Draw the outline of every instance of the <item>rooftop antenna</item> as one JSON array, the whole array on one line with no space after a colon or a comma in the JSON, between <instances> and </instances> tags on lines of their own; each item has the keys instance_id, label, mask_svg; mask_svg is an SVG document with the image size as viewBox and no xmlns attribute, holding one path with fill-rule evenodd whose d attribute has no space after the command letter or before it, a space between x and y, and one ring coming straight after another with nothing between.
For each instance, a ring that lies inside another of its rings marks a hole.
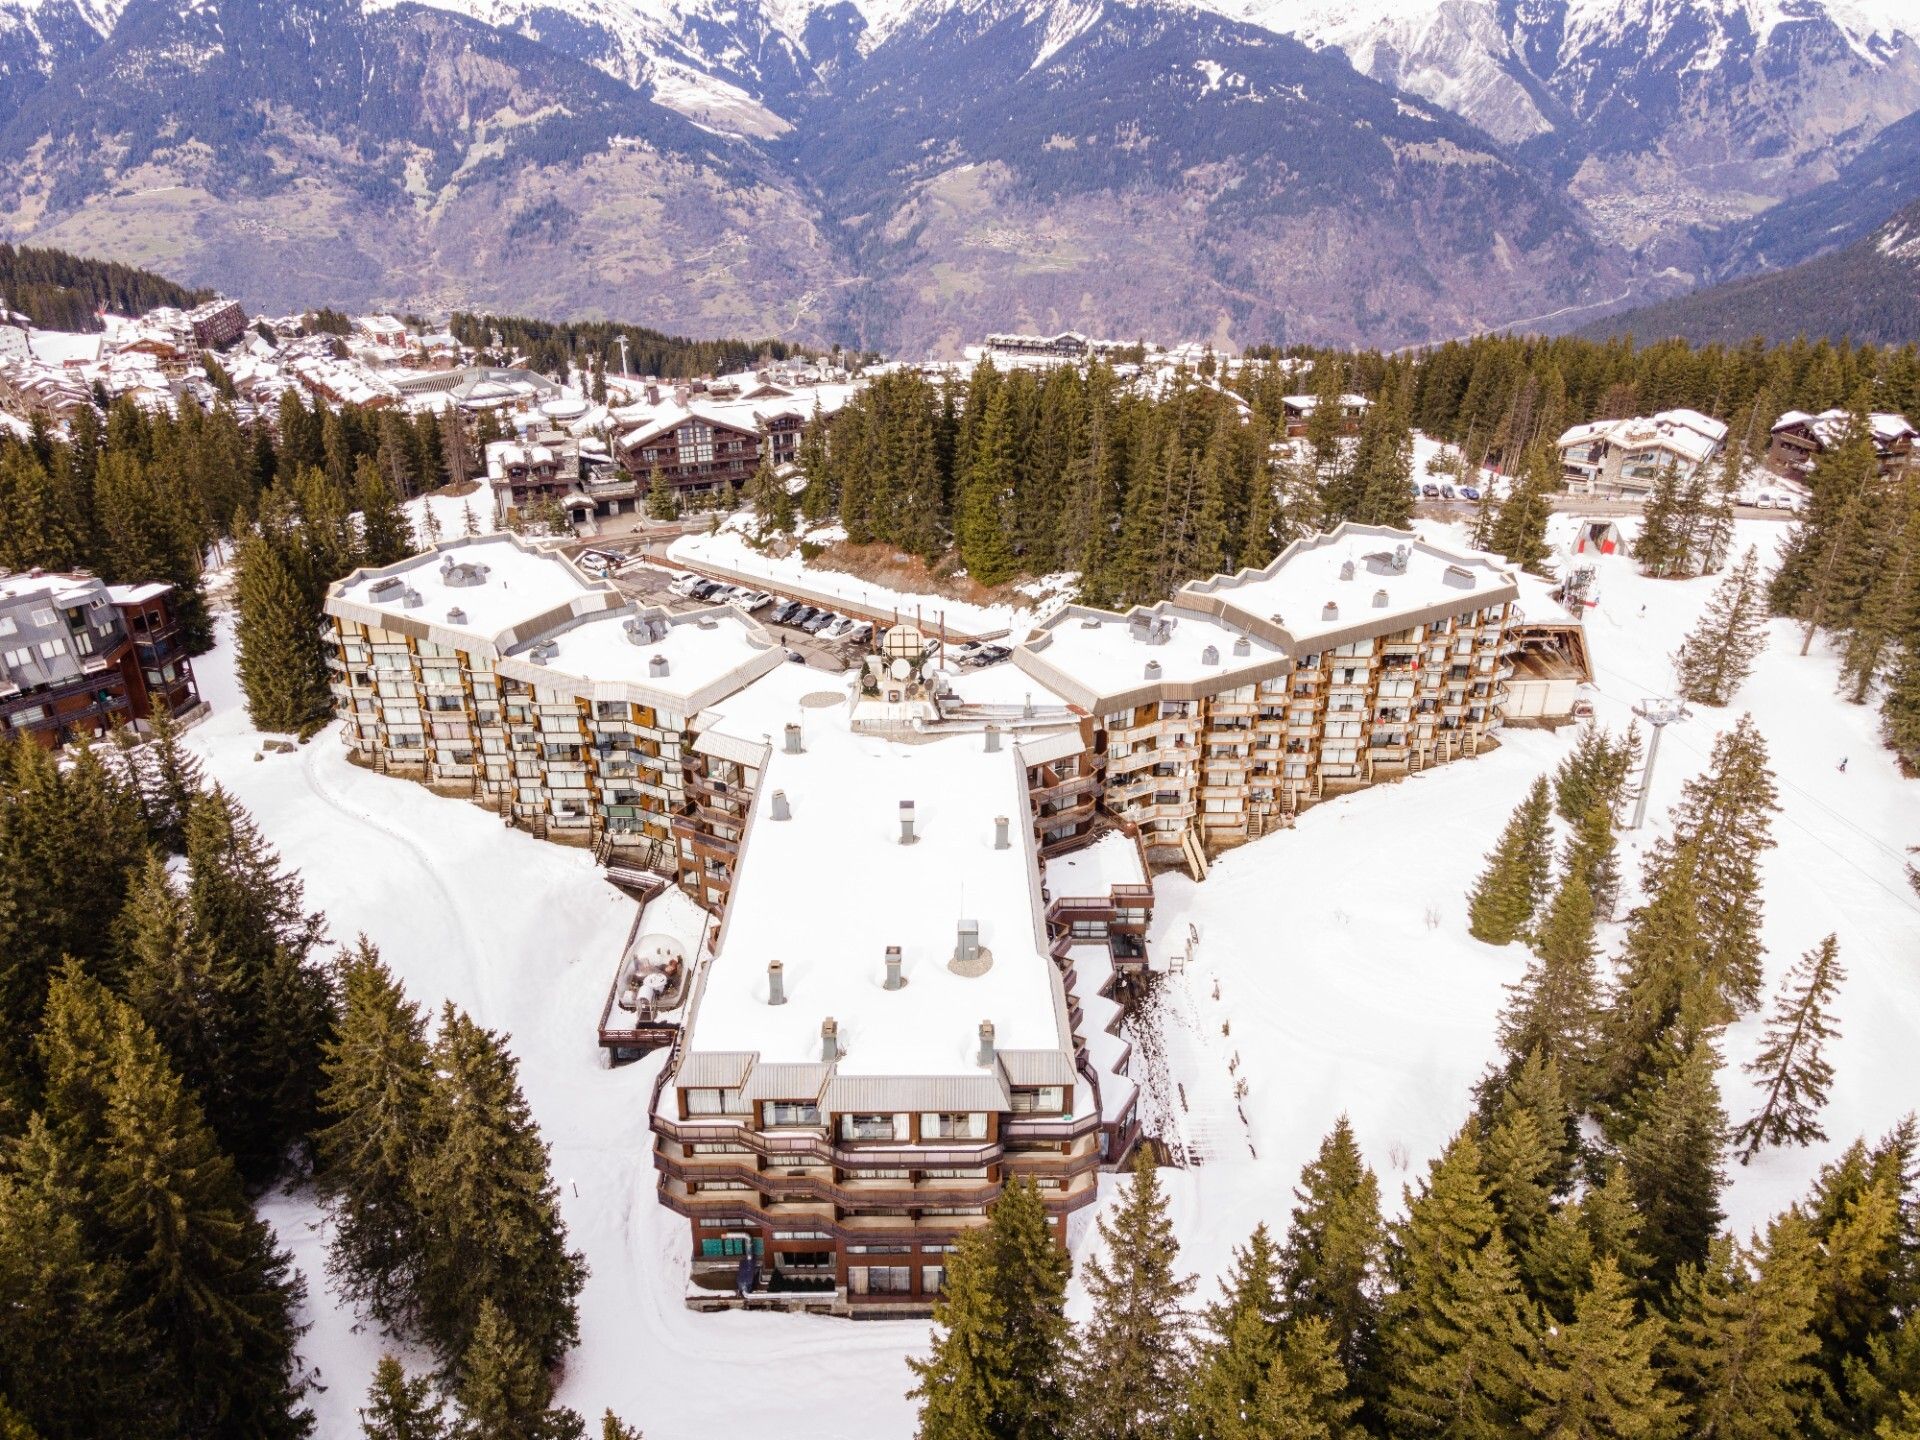
<instances>
[{"instance_id":1,"label":"rooftop antenna","mask_svg":"<svg viewBox=\"0 0 1920 1440\"><path fill-rule=\"evenodd\" d=\"M1639 830L1644 819L1662 732L1666 725L1690 718L1691 711L1680 701L1666 698L1644 700L1632 707L1634 714L1647 722L1652 728L1652 736L1649 742L1638 799L1630 829Z\"/></svg>"}]
</instances>

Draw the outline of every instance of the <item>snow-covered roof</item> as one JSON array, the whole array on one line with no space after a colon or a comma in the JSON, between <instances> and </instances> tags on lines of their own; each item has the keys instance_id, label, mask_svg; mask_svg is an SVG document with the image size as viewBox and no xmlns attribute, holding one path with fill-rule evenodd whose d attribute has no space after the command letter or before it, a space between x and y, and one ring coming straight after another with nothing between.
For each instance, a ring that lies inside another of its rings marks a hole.
<instances>
[{"instance_id":1,"label":"snow-covered roof","mask_svg":"<svg viewBox=\"0 0 1920 1440\"><path fill-rule=\"evenodd\" d=\"M1240 628L1204 610L1163 602L1151 608L1139 607L1125 615L1078 606L1066 606L1047 619L1014 653L1015 664L1048 686L1090 710L1103 710L1157 696L1190 699L1282 674L1291 666L1287 652L1277 644L1250 636Z\"/></svg>"},{"instance_id":2,"label":"snow-covered roof","mask_svg":"<svg viewBox=\"0 0 1920 1440\"><path fill-rule=\"evenodd\" d=\"M599 700L623 700L681 716L694 714L785 662L785 650L759 625L733 607L723 605L678 615L659 608L626 607L589 613L520 643L497 666L503 675Z\"/></svg>"},{"instance_id":3,"label":"snow-covered roof","mask_svg":"<svg viewBox=\"0 0 1920 1440\"><path fill-rule=\"evenodd\" d=\"M1055 899L1070 897L1105 898L1115 885L1142 885L1148 883L1138 840L1120 831L1107 831L1092 844L1044 862L1044 879L1050 895Z\"/></svg>"},{"instance_id":4,"label":"snow-covered roof","mask_svg":"<svg viewBox=\"0 0 1920 1440\"><path fill-rule=\"evenodd\" d=\"M13 600L31 596L43 596L56 605L65 608L84 604L99 595L104 588L97 578L58 572L0 574L0 600Z\"/></svg>"},{"instance_id":5,"label":"snow-covered roof","mask_svg":"<svg viewBox=\"0 0 1920 1440\"><path fill-rule=\"evenodd\" d=\"M331 586L326 603L327 613L358 622L418 635L462 648L501 651L570 617L620 605L622 599L610 583L591 580L560 555L535 549L508 533L445 541L432 550L389 566L358 570Z\"/></svg>"},{"instance_id":6,"label":"snow-covered roof","mask_svg":"<svg viewBox=\"0 0 1920 1440\"><path fill-rule=\"evenodd\" d=\"M1412 624L1514 600L1519 593L1510 570L1501 558L1481 552L1448 550L1405 531L1346 523L1331 532L1297 541L1266 567L1189 583L1179 592L1182 602L1219 613L1227 623L1245 625L1253 634L1265 636L1294 656L1406 628Z\"/></svg>"},{"instance_id":7,"label":"snow-covered roof","mask_svg":"<svg viewBox=\"0 0 1920 1440\"><path fill-rule=\"evenodd\" d=\"M1318 397L1313 394L1283 396L1283 404L1286 408L1305 414L1310 414L1317 406ZM1346 392L1338 398L1343 409L1360 410L1368 408L1371 403L1366 396Z\"/></svg>"},{"instance_id":8,"label":"snow-covered roof","mask_svg":"<svg viewBox=\"0 0 1920 1440\"><path fill-rule=\"evenodd\" d=\"M158 581L132 585L111 585L107 587L109 595L116 605L138 604L145 603L168 593L174 587Z\"/></svg>"},{"instance_id":9,"label":"snow-covered roof","mask_svg":"<svg viewBox=\"0 0 1920 1440\"><path fill-rule=\"evenodd\" d=\"M1595 421L1570 428L1560 436L1557 445L1562 450L1601 441L1626 449L1662 449L1696 465L1711 459L1728 433L1725 424L1690 409L1676 409L1645 417Z\"/></svg>"},{"instance_id":10,"label":"snow-covered roof","mask_svg":"<svg viewBox=\"0 0 1920 1440\"><path fill-rule=\"evenodd\" d=\"M783 664L707 714L717 729L763 749L764 763L719 942L689 1023L690 1067L705 1053L757 1056L756 1068L817 1066L822 1057L822 1021L835 1020L842 1049L834 1078L891 1077L904 1082L893 1101L874 1085L874 1108L913 1109L911 1080L934 1079L973 1095L1001 1090L1000 1069L977 1065L980 1022L992 1022L998 1052L1049 1052L1042 1065L1072 1080L1063 990L1045 943L1023 765L1011 744L989 751L979 731L920 736L910 743L852 729L848 691L852 677L830 679L809 668ZM983 973L963 975L950 967L961 920L977 921L979 943L991 958ZM900 946L906 985L891 992L884 987L886 948ZM786 1002L769 1005L769 961L782 962ZM913 802L916 844L901 844L901 802ZM787 753L782 737L789 722L802 726L803 753ZM1010 818L1008 848L995 849L995 819ZM774 794L783 795L792 818L772 819Z\"/></svg>"},{"instance_id":11,"label":"snow-covered roof","mask_svg":"<svg viewBox=\"0 0 1920 1440\"><path fill-rule=\"evenodd\" d=\"M1852 420L1851 411L1835 408L1813 415L1797 411L1787 411L1772 426L1773 433L1792 428L1805 427L1822 448L1832 448L1844 440ZM1873 412L1868 417L1876 447L1884 449L1920 434L1904 415L1886 412Z\"/></svg>"}]
</instances>

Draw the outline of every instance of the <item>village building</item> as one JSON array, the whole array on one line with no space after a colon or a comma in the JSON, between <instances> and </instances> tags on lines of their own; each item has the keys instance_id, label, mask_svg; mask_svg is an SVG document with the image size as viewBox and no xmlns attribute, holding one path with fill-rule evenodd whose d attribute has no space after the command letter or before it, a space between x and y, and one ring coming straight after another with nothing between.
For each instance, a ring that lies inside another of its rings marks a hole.
<instances>
[{"instance_id":1,"label":"village building","mask_svg":"<svg viewBox=\"0 0 1920 1440\"><path fill-rule=\"evenodd\" d=\"M1834 409L1813 415L1797 411L1785 412L1772 427L1766 466L1781 476L1803 482L1809 477L1820 456L1844 442L1854 420L1850 411ZM1891 475L1913 463L1915 440L1920 433L1904 415L1876 411L1867 417L1874 449L1882 474Z\"/></svg>"},{"instance_id":2,"label":"village building","mask_svg":"<svg viewBox=\"0 0 1920 1440\"><path fill-rule=\"evenodd\" d=\"M1594 422L1570 428L1556 442L1561 457L1564 489L1577 494L1612 496L1644 496L1650 493L1663 473L1670 470L1681 480L1691 479L1721 452L1727 436L1727 425L1693 410L1677 409L1646 417Z\"/></svg>"},{"instance_id":3,"label":"village building","mask_svg":"<svg viewBox=\"0 0 1920 1440\"><path fill-rule=\"evenodd\" d=\"M1287 436L1296 438L1304 435L1319 403L1316 394L1284 396L1282 400ZM1339 433L1349 435L1356 434L1372 402L1366 397L1356 394L1342 394L1338 399L1340 410Z\"/></svg>"},{"instance_id":4,"label":"village building","mask_svg":"<svg viewBox=\"0 0 1920 1440\"><path fill-rule=\"evenodd\" d=\"M240 339L247 331L248 317L238 301L217 297L186 313L185 322L194 343L201 350L222 349Z\"/></svg>"},{"instance_id":5,"label":"village building","mask_svg":"<svg viewBox=\"0 0 1920 1440\"><path fill-rule=\"evenodd\" d=\"M62 367L50 365L25 355L0 356L0 410L25 420L38 416L55 425L69 420L94 404L91 390L78 376Z\"/></svg>"},{"instance_id":6,"label":"village building","mask_svg":"<svg viewBox=\"0 0 1920 1440\"><path fill-rule=\"evenodd\" d=\"M613 420L626 428L616 437L613 454L643 495L660 483L685 496L725 497L742 486L758 468L765 453L779 466L797 458L804 429L816 415L829 419L855 392L848 383L783 384L765 372L665 387L653 381L642 387L637 398L613 410Z\"/></svg>"},{"instance_id":7,"label":"village building","mask_svg":"<svg viewBox=\"0 0 1920 1440\"><path fill-rule=\"evenodd\" d=\"M109 586L90 574L33 572L0 576L0 728L53 749L103 736L117 724L133 725L160 710L176 716L189 713L200 703L172 602L171 585Z\"/></svg>"}]
</instances>

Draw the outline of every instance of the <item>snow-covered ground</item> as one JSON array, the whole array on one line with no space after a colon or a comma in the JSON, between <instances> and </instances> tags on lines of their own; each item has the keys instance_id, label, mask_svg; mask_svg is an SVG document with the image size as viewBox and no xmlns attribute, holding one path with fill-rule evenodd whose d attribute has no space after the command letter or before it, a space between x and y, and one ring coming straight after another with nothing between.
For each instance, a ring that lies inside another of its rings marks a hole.
<instances>
[{"instance_id":1,"label":"snow-covered ground","mask_svg":"<svg viewBox=\"0 0 1920 1440\"><path fill-rule=\"evenodd\" d=\"M925 1346L926 1325L685 1311L685 1225L655 1204L644 1109L657 1060L616 1070L601 1069L592 1030L634 907L599 879L589 856L511 832L487 811L349 766L331 729L296 754L254 759L258 738L243 720L226 637L196 668L215 714L190 735L212 774L253 810L343 942L364 929L424 1005L449 998L511 1036L528 1099L551 1145L566 1222L593 1269L560 1398L592 1417L609 1404L656 1440L762 1432L794 1437L907 1437L913 1428L904 1356ZM1348 1113L1391 1205L1466 1114L1469 1087L1490 1058L1502 986L1521 975L1525 951L1486 947L1466 936L1464 895L1502 823L1533 777L1558 762L1572 734L1509 729L1498 752L1310 809L1296 826L1220 858L1205 884L1161 876L1152 953L1164 962L1197 933L1191 964L1166 979L1165 1055L1184 1103L1176 1124L1203 1164L1166 1176L1188 1265L1203 1276L1203 1295L1256 1220L1284 1227L1299 1168L1340 1113ZM1629 850L1657 835L1681 783L1705 763L1715 732L1751 708L1770 744L1783 807L1765 866L1770 986L1801 951L1836 930L1847 967L1827 1146L1764 1154L1749 1168L1732 1165L1727 1210L1743 1231L1801 1191L1821 1161L1858 1132L1880 1133L1920 1096L1920 904L1903 878L1904 847L1920 833L1920 786L1900 778L1875 736L1876 714L1835 698L1831 657L1800 658L1792 627L1777 625L1771 646L1734 707L1670 728L1662 746L1649 824ZM1600 718L1623 726L1630 704L1671 684L1667 659L1715 581L1645 582L1624 557L1600 557L1602 606L1589 617ZM312 1326L303 1345L325 1388L314 1396L324 1440L349 1440L382 1339L336 1305L324 1282L324 1240L311 1199L294 1193L263 1207L308 1277ZM1754 1102L1739 1064L1755 1051L1759 1022L1750 1019L1730 1034L1722 1089L1736 1122ZM1772 549L1786 527L1743 521L1737 542ZM1073 1227L1082 1254L1092 1226L1085 1211Z\"/></svg>"}]
</instances>

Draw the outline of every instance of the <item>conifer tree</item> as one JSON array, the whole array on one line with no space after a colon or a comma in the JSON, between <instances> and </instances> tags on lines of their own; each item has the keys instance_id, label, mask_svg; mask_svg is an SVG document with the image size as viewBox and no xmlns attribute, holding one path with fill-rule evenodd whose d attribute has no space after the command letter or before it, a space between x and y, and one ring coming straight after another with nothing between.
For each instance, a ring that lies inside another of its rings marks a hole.
<instances>
[{"instance_id":1,"label":"conifer tree","mask_svg":"<svg viewBox=\"0 0 1920 1440\"><path fill-rule=\"evenodd\" d=\"M578 1339L577 1297L587 1271L580 1255L567 1249L547 1152L518 1086L517 1065L502 1039L447 1003L432 1050L433 1084L427 1121L433 1149L417 1168L416 1193L425 1231L417 1289L419 1322L428 1339L448 1358L461 1356L474 1342L484 1305L493 1304L512 1319L518 1342L527 1345L541 1368L553 1366Z\"/></svg>"},{"instance_id":2,"label":"conifer tree","mask_svg":"<svg viewBox=\"0 0 1920 1440\"><path fill-rule=\"evenodd\" d=\"M787 532L793 526L793 506L785 482L778 474L773 463L771 446L763 434L761 462L748 484L746 497L756 516L761 534Z\"/></svg>"},{"instance_id":3,"label":"conifer tree","mask_svg":"<svg viewBox=\"0 0 1920 1440\"><path fill-rule=\"evenodd\" d=\"M364 936L340 964L342 1011L337 1031L324 1045L322 1113L328 1123L315 1137L317 1185L335 1228L327 1269L336 1286L390 1329L409 1329L426 1241L414 1187L429 1149L428 1124L431 1080L424 1020Z\"/></svg>"},{"instance_id":4,"label":"conifer tree","mask_svg":"<svg viewBox=\"0 0 1920 1440\"><path fill-rule=\"evenodd\" d=\"M1750 546L1740 563L1715 590L1693 631L1687 636L1674 658L1679 694L1691 702L1715 707L1727 705L1752 670L1754 661L1765 646L1764 597L1756 549Z\"/></svg>"},{"instance_id":5,"label":"conifer tree","mask_svg":"<svg viewBox=\"0 0 1920 1440\"><path fill-rule=\"evenodd\" d=\"M220 1153L202 1115L141 1018L71 965L54 984L49 1000L50 1024L41 1037L50 1131L64 1144L87 1152L90 1221L105 1252L123 1262L138 1318L156 1334L157 1363L147 1377L146 1401L153 1416L171 1432L228 1438L304 1435L311 1419L295 1408L305 1383L298 1376L292 1311L303 1291L287 1255L274 1248L271 1233L249 1208L230 1162Z\"/></svg>"},{"instance_id":6,"label":"conifer tree","mask_svg":"<svg viewBox=\"0 0 1920 1440\"><path fill-rule=\"evenodd\" d=\"M1688 1410L1687 1434L1700 1440L1767 1440L1801 1433L1814 1373L1809 1361L1818 1344L1811 1330L1815 1292L1815 1247L1803 1217L1789 1210L1771 1222L1763 1249L1753 1256L1739 1255L1729 1241L1718 1241L1703 1265L1686 1267L1678 1278L1673 1299L1670 1368Z\"/></svg>"},{"instance_id":7,"label":"conifer tree","mask_svg":"<svg viewBox=\"0 0 1920 1440\"><path fill-rule=\"evenodd\" d=\"M154 854L136 883L120 922L124 955L121 993L153 1029L182 1079L191 1087L208 1113L231 1116L235 1102L232 1048L235 1041L225 991L234 981L228 964L194 930L187 901L176 890L164 862ZM223 1148L231 1151L230 1137L222 1136Z\"/></svg>"},{"instance_id":8,"label":"conifer tree","mask_svg":"<svg viewBox=\"0 0 1920 1440\"><path fill-rule=\"evenodd\" d=\"M1837 937L1830 933L1816 948L1807 952L1788 975L1767 1026L1764 1047L1744 1068L1766 1087L1760 1110L1737 1129L1734 1139L1744 1165L1763 1147L1788 1143L1803 1145L1828 1138L1816 1115L1825 1104L1833 1070L1822 1054L1825 1042L1837 1034L1837 1025L1826 1012L1846 974L1838 956Z\"/></svg>"},{"instance_id":9,"label":"conifer tree","mask_svg":"<svg viewBox=\"0 0 1920 1440\"><path fill-rule=\"evenodd\" d=\"M1367 1433L1352 1420L1361 1402L1348 1393L1347 1383L1325 1323L1312 1316L1287 1328L1254 1400L1252 1429L1244 1432L1250 1440L1284 1436L1300 1440L1359 1440Z\"/></svg>"},{"instance_id":10,"label":"conifer tree","mask_svg":"<svg viewBox=\"0 0 1920 1440\"><path fill-rule=\"evenodd\" d=\"M1607 1260L1635 1287L1646 1267L1647 1258L1638 1248L1639 1225L1632 1196L1621 1167L1616 1163L1609 1167L1603 1180L1552 1213L1521 1262L1531 1292L1554 1322L1571 1323L1579 1297L1588 1289L1594 1264Z\"/></svg>"},{"instance_id":11,"label":"conifer tree","mask_svg":"<svg viewBox=\"0 0 1920 1440\"><path fill-rule=\"evenodd\" d=\"M1659 470L1642 512L1639 531L1632 545L1631 554L1640 565L1643 574L1654 578L1673 578L1689 573L1690 549L1682 482L1675 464L1668 462Z\"/></svg>"},{"instance_id":12,"label":"conifer tree","mask_svg":"<svg viewBox=\"0 0 1920 1440\"><path fill-rule=\"evenodd\" d=\"M398 493L371 459L362 459L358 470L354 498L362 516L360 546L363 563L376 567L390 565L415 553L417 546Z\"/></svg>"},{"instance_id":13,"label":"conifer tree","mask_svg":"<svg viewBox=\"0 0 1920 1440\"><path fill-rule=\"evenodd\" d=\"M1136 1153L1130 1183L1112 1214L1099 1217L1098 1228L1105 1253L1087 1262L1086 1287L1093 1305L1092 1319L1082 1332L1073 1368L1073 1402L1077 1423L1088 1436L1111 1436L1121 1440L1162 1440L1170 1435L1184 1390L1188 1357L1188 1318L1182 1305L1195 1280L1178 1272L1178 1246L1149 1151L1143 1146Z\"/></svg>"},{"instance_id":14,"label":"conifer tree","mask_svg":"<svg viewBox=\"0 0 1920 1440\"><path fill-rule=\"evenodd\" d=\"M983 1229L963 1231L948 1268L946 1293L936 1306L933 1351L927 1360L908 1360L918 1382L909 1393L920 1401L918 1440L1054 1440L1066 1431L1071 1413L1067 1385L1072 1333L1063 1311L1070 1261L1055 1239L1037 1188L1028 1179L1016 1178L1004 1187Z\"/></svg>"},{"instance_id":15,"label":"conifer tree","mask_svg":"<svg viewBox=\"0 0 1920 1440\"><path fill-rule=\"evenodd\" d=\"M1491 523L1490 549L1534 574L1544 573L1544 564L1549 554L1545 533L1554 495L1560 487L1560 458L1551 440L1542 439L1526 450L1524 469L1510 480L1508 495L1499 505Z\"/></svg>"},{"instance_id":16,"label":"conifer tree","mask_svg":"<svg viewBox=\"0 0 1920 1440\"><path fill-rule=\"evenodd\" d=\"M282 732L303 731L326 717L333 707L318 620L297 579L277 548L259 533L240 541L235 580L237 667L250 721L262 730Z\"/></svg>"},{"instance_id":17,"label":"conifer tree","mask_svg":"<svg viewBox=\"0 0 1920 1440\"><path fill-rule=\"evenodd\" d=\"M1549 789L1545 776L1537 778L1526 797L1511 817L1469 898L1470 934L1487 943L1499 945L1525 938L1547 890L1552 866Z\"/></svg>"},{"instance_id":18,"label":"conifer tree","mask_svg":"<svg viewBox=\"0 0 1920 1440\"><path fill-rule=\"evenodd\" d=\"M1890 668L1882 699L1880 728L1883 740L1894 752L1905 774L1911 775L1920 772L1920 631L1900 641Z\"/></svg>"},{"instance_id":19,"label":"conifer tree","mask_svg":"<svg viewBox=\"0 0 1920 1440\"><path fill-rule=\"evenodd\" d=\"M1563 879L1533 943L1534 956L1519 984L1508 987L1509 999L1499 1019L1499 1038L1511 1069L1534 1055L1553 1063L1577 1095L1586 1093L1586 1076L1595 1061L1596 1019L1599 1009L1593 905L1583 875L1572 870Z\"/></svg>"},{"instance_id":20,"label":"conifer tree","mask_svg":"<svg viewBox=\"0 0 1920 1440\"><path fill-rule=\"evenodd\" d=\"M1259 1321L1259 1331L1276 1337L1283 1320L1281 1294L1279 1288L1281 1255L1263 1221L1255 1227L1245 1247L1235 1247L1232 1269L1222 1283L1222 1298L1203 1307L1204 1333L1199 1343L1203 1351L1229 1344L1244 1315L1251 1314Z\"/></svg>"},{"instance_id":21,"label":"conifer tree","mask_svg":"<svg viewBox=\"0 0 1920 1440\"><path fill-rule=\"evenodd\" d=\"M1407 1218L1397 1227L1394 1266L1399 1287L1389 1300L1383 1327L1390 1380L1385 1407L1391 1433L1398 1437L1457 1436L1467 1440L1489 1440L1513 1434L1526 1407L1527 1389L1537 1358L1537 1318L1521 1291L1514 1263L1480 1177L1483 1156L1469 1131L1462 1131L1433 1164L1420 1194L1409 1196Z\"/></svg>"},{"instance_id":22,"label":"conifer tree","mask_svg":"<svg viewBox=\"0 0 1920 1440\"><path fill-rule=\"evenodd\" d=\"M1715 1076L1718 1060L1709 1038L1691 1038L1675 1063L1650 1075L1629 1101L1629 1132L1620 1149L1621 1162L1641 1220L1640 1244L1649 1258L1648 1276L1656 1285L1668 1284L1682 1266L1702 1264L1723 1217L1719 1204L1727 1130Z\"/></svg>"},{"instance_id":23,"label":"conifer tree","mask_svg":"<svg viewBox=\"0 0 1920 1440\"><path fill-rule=\"evenodd\" d=\"M1866 562L1866 574L1858 600L1847 620L1841 671L1842 692L1853 704L1863 704L1895 656L1901 638L1914 632L1920 617L1920 476L1910 469L1893 491L1880 504L1886 512L1877 537L1878 553Z\"/></svg>"},{"instance_id":24,"label":"conifer tree","mask_svg":"<svg viewBox=\"0 0 1920 1440\"><path fill-rule=\"evenodd\" d=\"M1572 748L1556 769L1553 780L1554 806L1556 813L1569 824L1577 824L1596 803L1601 803L1612 768L1612 748L1608 733L1590 718L1579 729Z\"/></svg>"},{"instance_id":25,"label":"conifer tree","mask_svg":"<svg viewBox=\"0 0 1920 1440\"><path fill-rule=\"evenodd\" d=\"M1564 1127L1550 1135L1544 1132L1535 1113L1522 1105L1505 1105L1482 1145L1482 1167L1488 1194L1498 1216L1500 1231L1513 1255L1524 1255L1533 1245L1552 1212L1558 1175L1567 1168L1559 1152L1565 1143Z\"/></svg>"},{"instance_id":26,"label":"conifer tree","mask_svg":"<svg viewBox=\"0 0 1920 1440\"><path fill-rule=\"evenodd\" d=\"M505 1310L486 1297L480 1301L471 1336L458 1359L455 1395L459 1415L452 1429L453 1440L585 1440L582 1417L568 1409L551 1407L552 1386L536 1344L522 1337Z\"/></svg>"},{"instance_id":27,"label":"conifer tree","mask_svg":"<svg viewBox=\"0 0 1920 1440\"><path fill-rule=\"evenodd\" d=\"M645 1440L638 1427L628 1425L619 1419L612 1410L608 1408L603 1415L601 1430L601 1440Z\"/></svg>"},{"instance_id":28,"label":"conifer tree","mask_svg":"<svg viewBox=\"0 0 1920 1440\"><path fill-rule=\"evenodd\" d=\"M206 789L200 761L183 746L180 728L165 708L156 708L150 720L152 737L146 749L150 776L150 789L146 809L154 841L173 854L185 854L187 818L194 800Z\"/></svg>"},{"instance_id":29,"label":"conifer tree","mask_svg":"<svg viewBox=\"0 0 1920 1440\"><path fill-rule=\"evenodd\" d=\"M1548 1329L1543 1339L1541 1362L1534 1375L1532 1402L1523 1419L1526 1434L1564 1440L1662 1440L1682 1434L1677 1406L1662 1384L1652 1358L1663 1333L1657 1317L1638 1317L1630 1287L1611 1258L1594 1264L1590 1286L1578 1296L1570 1323Z\"/></svg>"},{"instance_id":30,"label":"conifer tree","mask_svg":"<svg viewBox=\"0 0 1920 1440\"><path fill-rule=\"evenodd\" d=\"M1229 1305L1220 1317L1225 1329L1217 1329L1197 1354L1179 1433L1187 1440L1254 1440L1260 1433L1262 1395L1278 1352L1281 1331L1264 1319L1255 1306Z\"/></svg>"},{"instance_id":31,"label":"conifer tree","mask_svg":"<svg viewBox=\"0 0 1920 1440\"><path fill-rule=\"evenodd\" d=\"M394 1355L386 1354L379 1361L369 1392L367 1405L359 1411L364 1440L448 1440L442 1402L435 1397L429 1377L410 1378Z\"/></svg>"},{"instance_id":32,"label":"conifer tree","mask_svg":"<svg viewBox=\"0 0 1920 1440\"><path fill-rule=\"evenodd\" d=\"M1315 1317L1325 1322L1344 1372L1365 1395L1377 1370L1382 1298L1386 1264L1386 1233L1380 1210L1378 1182L1361 1157L1349 1120L1342 1114L1302 1173L1285 1241L1278 1258L1277 1285L1282 1311L1289 1325Z\"/></svg>"}]
</instances>

